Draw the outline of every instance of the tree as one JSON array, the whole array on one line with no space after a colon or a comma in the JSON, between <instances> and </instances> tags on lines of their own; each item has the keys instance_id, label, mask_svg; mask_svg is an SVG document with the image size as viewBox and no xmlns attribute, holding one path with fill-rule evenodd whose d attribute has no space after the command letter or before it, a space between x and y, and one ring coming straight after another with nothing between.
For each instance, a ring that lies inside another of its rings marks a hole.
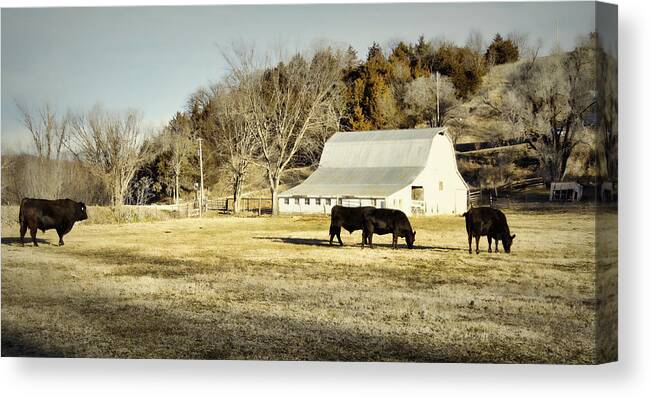
<instances>
[{"instance_id":1,"label":"tree","mask_svg":"<svg viewBox=\"0 0 651 398\"><path fill-rule=\"evenodd\" d=\"M221 93L215 97L216 111L214 116L216 121L216 129L210 136L204 137L210 142L212 147L224 161L228 165L230 173L233 199L233 208L235 212L240 212L240 202L243 186L246 181L250 166L255 160L256 151L258 147L257 137L253 127L247 99L239 90L237 79L232 79L231 85L223 88Z\"/></svg>"},{"instance_id":2,"label":"tree","mask_svg":"<svg viewBox=\"0 0 651 398\"><path fill-rule=\"evenodd\" d=\"M506 39L511 42L518 51L519 58L530 55L532 49L530 45L529 38L529 33L528 33L515 30L508 33Z\"/></svg>"},{"instance_id":3,"label":"tree","mask_svg":"<svg viewBox=\"0 0 651 398\"><path fill-rule=\"evenodd\" d=\"M348 116L345 126L352 130L359 131L378 129L394 128L399 126L401 118L394 88L400 86L406 79L410 79L409 64L404 62L408 56L401 52L406 51L404 45L396 47L399 55L392 56L393 63L385 57L381 48L376 42L369 49L367 59L365 63L354 69L345 71L344 81L347 88L347 102ZM394 73L398 69L399 73Z\"/></svg>"},{"instance_id":4,"label":"tree","mask_svg":"<svg viewBox=\"0 0 651 398\"><path fill-rule=\"evenodd\" d=\"M484 98L484 102L493 112L512 124L516 132L521 135L537 154L542 167L552 181L558 181L564 179L568 161L575 147L580 143L585 115L594 105L594 53L592 45L585 43L569 53L555 55L544 58L535 58L520 65L515 69L502 93L494 98Z\"/></svg>"},{"instance_id":5,"label":"tree","mask_svg":"<svg viewBox=\"0 0 651 398\"><path fill-rule=\"evenodd\" d=\"M46 103L33 111L23 104L17 102L16 105L21 115L22 124L30 134L32 146L36 157L30 161L25 160L29 173L19 180L29 183L30 187L24 191L36 196L46 198L56 199L60 197L65 183L65 179L62 160L65 156L65 147L69 134L69 122L67 116L59 116L51 105ZM18 169L17 174L22 172ZM26 173L26 168L22 173Z\"/></svg>"},{"instance_id":6,"label":"tree","mask_svg":"<svg viewBox=\"0 0 651 398\"><path fill-rule=\"evenodd\" d=\"M475 69L478 70L484 68L484 58L481 54L485 52L486 47L485 42L483 36L480 32L476 30L472 30L467 38L465 47L472 51L474 57Z\"/></svg>"},{"instance_id":7,"label":"tree","mask_svg":"<svg viewBox=\"0 0 651 398\"><path fill-rule=\"evenodd\" d=\"M448 43L441 46L435 53L430 62L430 67L432 71L437 71L443 75L449 76L455 88L457 97L462 98L467 98L472 94L476 92L482 82L482 77L485 73L485 69L483 65L476 62L478 54L468 47L458 47Z\"/></svg>"},{"instance_id":8,"label":"tree","mask_svg":"<svg viewBox=\"0 0 651 398\"><path fill-rule=\"evenodd\" d=\"M420 35L418 40L413 49L413 57L411 67L414 78L430 76L431 72L429 68L429 61L432 57L434 53L434 49L432 44L430 41L426 41L423 35Z\"/></svg>"},{"instance_id":9,"label":"tree","mask_svg":"<svg viewBox=\"0 0 651 398\"><path fill-rule=\"evenodd\" d=\"M29 131L36 154L39 158L49 160L60 159L65 148L65 144L68 138L69 123L67 117L59 117L50 104L46 104L33 112L23 104L15 103L21 115L21 120L24 127Z\"/></svg>"},{"instance_id":10,"label":"tree","mask_svg":"<svg viewBox=\"0 0 651 398\"><path fill-rule=\"evenodd\" d=\"M436 121L437 111L436 107L437 99L436 79L433 77L420 77L409 83L404 100L406 108L405 112L413 121L412 126L424 123L431 127L438 125ZM445 125L450 117L453 109L459 105L459 100L456 98L454 85L449 77L441 76L439 79L439 88L438 92L439 98L439 113L441 120L441 125Z\"/></svg>"},{"instance_id":11,"label":"tree","mask_svg":"<svg viewBox=\"0 0 651 398\"><path fill-rule=\"evenodd\" d=\"M177 112L175 116L170 122L164 132L164 145L169 152L169 159L165 168L169 167L173 171L174 179L174 203L178 206L180 202L180 182L182 170L188 163L190 157L196 148L196 144L193 142L190 121L187 116Z\"/></svg>"},{"instance_id":12,"label":"tree","mask_svg":"<svg viewBox=\"0 0 651 398\"><path fill-rule=\"evenodd\" d=\"M518 48L510 39L504 40L498 32L485 53L485 59L488 65L497 65L514 62L519 59L519 52Z\"/></svg>"},{"instance_id":13,"label":"tree","mask_svg":"<svg viewBox=\"0 0 651 398\"><path fill-rule=\"evenodd\" d=\"M71 120L71 141L70 146L75 156L89 166L91 171L106 184L111 196L111 205L118 206L124 204L125 197L129 189L129 185L140 164L146 160L147 143L143 141L143 130L141 126L141 117L137 111L131 110L120 113L116 112L109 112L98 105L88 112L76 115Z\"/></svg>"},{"instance_id":14,"label":"tree","mask_svg":"<svg viewBox=\"0 0 651 398\"><path fill-rule=\"evenodd\" d=\"M606 178L612 181L617 181L618 141L618 68L617 59L604 50L601 43L597 42L597 54L596 58L597 66L596 74L599 78L596 85L597 90L597 102L596 107L598 114L598 130L597 149L599 164L599 173L601 177Z\"/></svg>"},{"instance_id":15,"label":"tree","mask_svg":"<svg viewBox=\"0 0 651 398\"><path fill-rule=\"evenodd\" d=\"M280 62L276 67L256 68L252 61L251 53L240 53L238 60L228 59L232 69L233 82L242 96L242 103L247 105L246 111L249 116L250 128L254 131L258 147L258 162L265 170L272 198L273 215L278 213L278 191L284 174L292 167L296 154L310 141L309 137L316 132L324 130L336 131L339 126L339 121L331 109L338 104L341 91L341 60L329 48L316 53L309 63L298 53L287 62Z\"/></svg>"}]
</instances>

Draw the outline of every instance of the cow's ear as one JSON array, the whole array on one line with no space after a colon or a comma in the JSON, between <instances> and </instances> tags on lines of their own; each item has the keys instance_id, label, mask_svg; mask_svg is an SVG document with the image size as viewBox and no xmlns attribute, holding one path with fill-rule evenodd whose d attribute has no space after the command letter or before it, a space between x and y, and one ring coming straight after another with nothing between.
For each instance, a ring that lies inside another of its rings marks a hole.
<instances>
[{"instance_id":1,"label":"cow's ear","mask_svg":"<svg viewBox=\"0 0 651 398\"><path fill-rule=\"evenodd\" d=\"M511 240L513 240L516 236L514 233L511 237Z\"/></svg>"}]
</instances>

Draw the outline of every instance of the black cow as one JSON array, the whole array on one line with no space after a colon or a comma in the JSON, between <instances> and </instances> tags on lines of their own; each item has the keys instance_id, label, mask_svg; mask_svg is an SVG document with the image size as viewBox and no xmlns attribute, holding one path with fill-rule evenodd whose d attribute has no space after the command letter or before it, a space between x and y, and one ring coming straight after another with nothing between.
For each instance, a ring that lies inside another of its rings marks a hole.
<instances>
[{"instance_id":1,"label":"black cow","mask_svg":"<svg viewBox=\"0 0 651 398\"><path fill-rule=\"evenodd\" d=\"M355 207L346 207L338 205L334 205L331 210L330 241L330 246L332 244L334 236L336 236L340 245L343 245L340 235L342 227L351 233L357 230L363 230L363 214L376 208L371 206Z\"/></svg>"},{"instance_id":2,"label":"black cow","mask_svg":"<svg viewBox=\"0 0 651 398\"><path fill-rule=\"evenodd\" d=\"M372 243L373 234L383 235L391 233L393 235L392 248L397 249L397 241L399 236L405 238L408 248L412 249L415 239L416 231L412 230L410 223L407 217L402 211L393 209L374 209L364 213L364 225L362 241L362 248L364 247L364 243L367 242L370 248L373 248Z\"/></svg>"},{"instance_id":3,"label":"black cow","mask_svg":"<svg viewBox=\"0 0 651 398\"><path fill-rule=\"evenodd\" d=\"M21 202L19 212L20 234L20 242L24 245L24 238L27 228L30 228L30 233L34 246L38 246L36 238L37 228L44 232L50 229L56 229L59 239L59 245L64 245L63 236L71 230L75 222L85 220L88 218L85 204L68 199L51 200L24 198Z\"/></svg>"},{"instance_id":4,"label":"black cow","mask_svg":"<svg viewBox=\"0 0 651 398\"><path fill-rule=\"evenodd\" d=\"M476 253L479 253L478 243L481 236L487 236L489 245L488 252L492 252L491 244L493 238L495 241L495 252L498 252L498 241L502 240L505 252L510 253L512 242L516 235L510 235L510 231L507 222L506 217L500 210L487 207L476 207L469 210L463 214L465 218L468 237L469 253L472 253L472 238L475 237L476 245Z\"/></svg>"}]
</instances>

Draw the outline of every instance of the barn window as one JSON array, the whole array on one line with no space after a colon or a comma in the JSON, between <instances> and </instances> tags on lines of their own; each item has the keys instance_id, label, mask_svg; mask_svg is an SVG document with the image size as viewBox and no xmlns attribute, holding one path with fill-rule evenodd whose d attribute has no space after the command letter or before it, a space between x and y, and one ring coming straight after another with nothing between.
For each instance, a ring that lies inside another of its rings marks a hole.
<instances>
[{"instance_id":1,"label":"barn window","mask_svg":"<svg viewBox=\"0 0 651 398\"><path fill-rule=\"evenodd\" d=\"M325 204L329 206L331 205L331 200L330 198L326 198L325 200Z\"/></svg>"},{"instance_id":2,"label":"barn window","mask_svg":"<svg viewBox=\"0 0 651 398\"><path fill-rule=\"evenodd\" d=\"M321 205L321 198L315 198L315 204L317 205Z\"/></svg>"},{"instance_id":3,"label":"barn window","mask_svg":"<svg viewBox=\"0 0 651 398\"><path fill-rule=\"evenodd\" d=\"M439 181L439 191L443 191L444 189L444 183L443 181Z\"/></svg>"},{"instance_id":4,"label":"barn window","mask_svg":"<svg viewBox=\"0 0 651 398\"><path fill-rule=\"evenodd\" d=\"M305 198L305 203L306 205L310 205L310 198Z\"/></svg>"},{"instance_id":5,"label":"barn window","mask_svg":"<svg viewBox=\"0 0 651 398\"><path fill-rule=\"evenodd\" d=\"M288 198L284 198L284 203L285 205L289 205L290 201L290 199Z\"/></svg>"},{"instance_id":6,"label":"barn window","mask_svg":"<svg viewBox=\"0 0 651 398\"><path fill-rule=\"evenodd\" d=\"M424 190L422 186L412 186L411 189L411 199L414 200L423 201L424 199Z\"/></svg>"},{"instance_id":7,"label":"barn window","mask_svg":"<svg viewBox=\"0 0 651 398\"><path fill-rule=\"evenodd\" d=\"M298 198L294 198L294 201L295 205L299 205L300 203L300 199Z\"/></svg>"}]
</instances>

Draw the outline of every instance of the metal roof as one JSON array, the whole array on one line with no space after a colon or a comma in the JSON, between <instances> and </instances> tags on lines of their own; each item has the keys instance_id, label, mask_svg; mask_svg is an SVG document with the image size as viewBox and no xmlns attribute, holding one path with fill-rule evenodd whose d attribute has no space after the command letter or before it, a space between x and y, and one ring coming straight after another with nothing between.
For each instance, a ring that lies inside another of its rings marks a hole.
<instances>
[{"instance_id":1,"label":"metal roof","mask_svg":"<svg viewBox=\"0 0 651 398\"><path fill-rule=\"evenodd\" d=\"M424 129L371 131L367 132L337 132L326 142L321 158L319 168L302 183L280 194L280 196L313 196L328 197L345 196L368 197L385 197L409 185L422 171L426 166L433 140L438 133L444 134L445 128L430 128Z\"/></svg>"}]
</instances>

